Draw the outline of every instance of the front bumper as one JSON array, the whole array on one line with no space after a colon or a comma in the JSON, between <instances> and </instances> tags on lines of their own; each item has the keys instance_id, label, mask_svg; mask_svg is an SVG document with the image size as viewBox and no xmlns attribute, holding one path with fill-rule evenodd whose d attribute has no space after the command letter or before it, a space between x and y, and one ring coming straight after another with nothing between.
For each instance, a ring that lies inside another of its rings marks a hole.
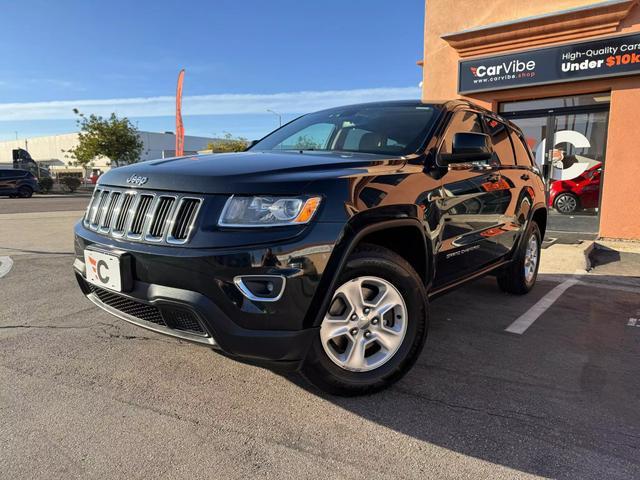
<instances>
[{"instance_id":1,"label":"front bumper","mask_svg":"<svg viewBox=\"0 0 640 480\"><path fill-rule=\"evenodd\" d=\"M151 245L118 241L105 237L86 229L79 223L75 230L75 253L74 270L81 289L91 301L113 315L147 329L218 349L229 355L255 361L297 364L304 359L318 328L308 327L305 320L322 273L331 253L336 226L329 224L314 229L312 247L309 247L309 238L266 247L249 247L233 250L206 249ZM132 289L126 292L114 292L93 286L85 280L84 250L89 246L124 251L131 259ZM277 301L263 302L248 299L233 281L238 275L284 275L287 280L282 296Z\"/></svg>"}]
</instances>

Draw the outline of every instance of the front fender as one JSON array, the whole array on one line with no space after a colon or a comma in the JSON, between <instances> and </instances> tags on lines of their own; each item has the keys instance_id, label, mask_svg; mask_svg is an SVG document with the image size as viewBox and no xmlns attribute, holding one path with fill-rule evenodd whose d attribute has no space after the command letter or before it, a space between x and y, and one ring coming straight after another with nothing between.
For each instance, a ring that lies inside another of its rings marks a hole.
<instances>
[{"instance_id":1,"label":"front fender","mask_svg":"<svg viewBox=\"0 0 640 480\"><path fill-rule=\"evenodd\" d=\"M321 278L304 321L304 327L314 327L321 324L324 313L329 306L333 292L337 286L337 280L349 256L366 235L382 230L400 227L412 227L419 231L424 242L427 278L425 284L432 283L434 268L432 251L431 236L426 225L420 218L420 209L415 205L392 205L365 211L353 216L342 230Z\"/></svg>"}]
</instances>

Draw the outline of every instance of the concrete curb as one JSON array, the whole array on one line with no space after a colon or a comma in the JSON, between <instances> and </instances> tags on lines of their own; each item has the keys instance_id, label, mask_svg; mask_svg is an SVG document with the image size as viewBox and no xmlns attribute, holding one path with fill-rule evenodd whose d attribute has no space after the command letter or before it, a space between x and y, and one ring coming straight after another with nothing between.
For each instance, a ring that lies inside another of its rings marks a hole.
<instances>
[{"instance_id":1,"label":"concrete curb","mask_svg":"<svg viewBox=\"0 0 640 480\"><path fill-rule=\"evenodd\" d=\"M10 220L33 219L44 219L67 218L81 218L85 215L85 210L64 210L62 211L36 212L13 213L5 214L0 214L0 220Z\"/></svg>"},{"instance_id":2,"label":"concrete curb","mask_svg":"<svg viewBox=\"0 0 640 480\"><path fill-rule=\"evenodd\" d=\"M35 194L33 198L90 198L93 194L90 192L82 193L70 193L66 194L62 193L40 194Z\"/></svg>"},{"instance_id":3,"label":"concrete curb","mask_svg":"<svg viewBox=\"0 0 640 480\"><path fill-rule=\"evenodd\" d=\"M600 239L595 242L597 248L613 250L620 252L636 253L640 253L640 241L628 240Z\"/></svg>"},{"instance_id":4,"label":"concrete curb","mask_svg":"<svg viewBox=\"0 0 640 480\"><path fill-rule=\"evenodd\" d=\"M556 243L543 250L541 256L540 273L549 274L567 274L571 275L578 274L587 274L591 266L590 255L594 247L594 241L583 241L578 244L564 244Z\"/></svg>"},{"instance_id":5,"label":"concrete curb","mask_svg":"<svg viewBox=\"0 0 640 480\"><path fill-rule=\"evenodd\" d=\"M589 241L583 252L584 258L585 263L584 270L588 272L592 269L591 255L593 251L596 247L596 242L594 241Z\"/></svg>"}]
</instances>

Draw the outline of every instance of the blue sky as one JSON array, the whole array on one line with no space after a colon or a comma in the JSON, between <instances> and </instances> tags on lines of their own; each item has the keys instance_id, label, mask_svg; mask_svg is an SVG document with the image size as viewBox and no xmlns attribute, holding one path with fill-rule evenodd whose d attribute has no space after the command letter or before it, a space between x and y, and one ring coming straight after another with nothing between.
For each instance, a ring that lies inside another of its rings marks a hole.
<instances>
[{"instance_id":1,"label":"blue sky","mask_svg":"<svg viewBox=\"0 0 640 480\"><path fill-rule=\"evenodd\" d=\"M75 131L72 109L76 106L85 113L107 114L112 111L129 117L142 130L159 131L174 130L173 98L178 69L186 68L183 109L186 134L209 136L226 132L251 138L261 137L277 126L277 117L265 111L268 107L280 112L285 122L301 113L338 104L381 99L419 97L420 70L414 63L422 56L424 0L311 0L121 1L24 0L20 2L2 2L2 27L0 31L0 140L34 136Z\"/></svg>"}]
</instances>

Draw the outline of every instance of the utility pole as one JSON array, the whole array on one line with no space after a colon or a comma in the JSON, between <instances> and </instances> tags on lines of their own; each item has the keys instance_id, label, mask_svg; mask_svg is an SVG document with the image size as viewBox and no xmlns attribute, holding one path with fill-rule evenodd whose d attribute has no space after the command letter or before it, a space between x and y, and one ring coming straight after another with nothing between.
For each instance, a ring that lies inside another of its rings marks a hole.
<instances>
[{"instance_id":1,"label":"utility pole","mask_svg":"<svg viewBox=\"0 0 640 480\"><path fill-rule=\"evenodd\" d=\"M282 116L278 113L271 109L267 109L266 111L272 113L278 117L279 125L280 128L282 125Z\"/></svg>"}]
</instances>

